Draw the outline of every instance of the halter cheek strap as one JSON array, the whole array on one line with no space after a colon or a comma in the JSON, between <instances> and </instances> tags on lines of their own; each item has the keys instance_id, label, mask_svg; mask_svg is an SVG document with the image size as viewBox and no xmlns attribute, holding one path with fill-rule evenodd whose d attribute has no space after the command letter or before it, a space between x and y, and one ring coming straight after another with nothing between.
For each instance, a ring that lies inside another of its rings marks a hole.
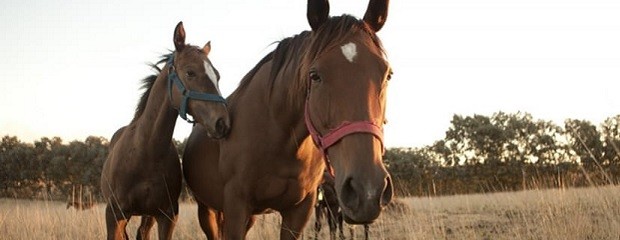
<instances>
[{"instance_id":1,"label":"halter cheek strap","mask_svg":"<svg viewBox=\"0 0 620 240\"><path fill-rule=\"evenodd\" d=\"M187 114L187 106L190 99L193 99L205 101L218 102L226 104L226 101L221 95L198 92L186 89L177 74L174 65L174 57L175 56L171 55L167 63L169 67L168 82L169 96L172 102L172 92L173 84L181 92L182 98L179 109L178 108L180 117L189 123L195 123L195 121L188 119Z\"/></svg>"},{"instance_id":2,"label":"halter cheek strap","mask_svg":"<svg viewBox=\"0 0 620 240\"><path fill-rule=\"evenodd\" d=\"M306 98L304 117L304 122L316 146L320 149L326 164L327 170L333 177L334 175L333 169L327 152L328 148L334 145L343 138L349 135L359 133L364 133L371 134L381 142L382 147L382 151L386 151L383 142L383 131L381 127L372 122L368 121L344 122L339 126L331 130L323 136L319 133L312 123L309 112L309 102Z\"/></svg>"}]
</instances>

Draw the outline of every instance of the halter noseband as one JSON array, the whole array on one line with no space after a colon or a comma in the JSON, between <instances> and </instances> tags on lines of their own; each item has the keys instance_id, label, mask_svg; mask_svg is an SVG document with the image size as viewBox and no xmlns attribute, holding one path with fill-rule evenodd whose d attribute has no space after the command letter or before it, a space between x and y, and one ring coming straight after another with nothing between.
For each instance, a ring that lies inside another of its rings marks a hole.
<instances>
[{"instance_id":1,"label":"halter noseband","mask_svg":"<svg viewBox=\"0 0 620 240\"><path fill-rule=\"evenodd\" d=\"M198 92L186 89L177 74L174 65L174 56L175 55L171 54L167 63L169 67L168 81L169 97L172 102L172 90L173 84L178 88L181 93L183 97L181 101L180 106L179 113L180 117L189 123L195 123L195 121L187 118L187 104L189 99L193 99L205 101L219 102L225 104L226 104L226 100L222 96L215 94L206 93Z\"/></svg>"},{"instance_id":2,"label":"halter noseband","mask_svg":"<svg viewBox=\"0 0 620 240\"><path fill-rule=\"evenodd\" d=\"M314 126L310 118L309 109L309 96L310 88L308 88L308 95L306 99L304 113L304 122L316 146L320 149L326 164L327 171L334 177L334 174L328 154L327 149L335 144L340 140L346 136L357 133L364 133L371 134L381 142L382 147L382 151L386 151L383 142L383 129L376 124L370 121L357 121L353 122L345 121L335 128L330 130L327 134L321 135Z\"/></svg>"}]
</instances>

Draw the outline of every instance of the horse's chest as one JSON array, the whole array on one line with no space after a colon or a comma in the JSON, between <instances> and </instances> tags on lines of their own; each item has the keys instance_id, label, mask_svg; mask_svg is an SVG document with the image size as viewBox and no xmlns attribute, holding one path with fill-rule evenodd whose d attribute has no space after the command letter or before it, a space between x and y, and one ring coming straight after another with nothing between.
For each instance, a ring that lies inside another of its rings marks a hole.
<instances>
[{"instance_id":1,"label":"horse's chest","mask_svg":"<svg viewBox=\"0 0 620 240\"><path fill-rule=\"evenodd\" d=\"M304 182L293 178L269 177L265 178L261 179L257 182L255 194L256 199L266 207L273 208L277 208L280 206L290 206L295 205L305 199L311 187ZM275 203L279 206L274 206Z\"/></svg>"}]
</instances>

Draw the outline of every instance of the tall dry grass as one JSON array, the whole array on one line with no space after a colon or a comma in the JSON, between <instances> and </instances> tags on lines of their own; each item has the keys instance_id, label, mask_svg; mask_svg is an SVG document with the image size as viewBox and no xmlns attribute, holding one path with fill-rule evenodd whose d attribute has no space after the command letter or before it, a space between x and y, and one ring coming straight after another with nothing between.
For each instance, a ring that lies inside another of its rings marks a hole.
<instances>
[{"instance_id":1,"label":"tall dry grass","mask_svg":"<svg viewBox=\"0 0 620 240\"><path fill-rule=\"evenodd\" d=\"M620 187L613 186L573 189L530 190L518 192L398 199L405 206L394 210L389 208L371 228L371 239L620 239ZM104 205L98 205L89 210L81 211L66 208L66 204L61 202L0 199L0 239L105 239ZM195 215L196 207L190 203L183 203L180 207L180 217L174 233L174 239L205 239L200 229ZM274 214L259 216L255 225L248 235L248 239L277 239L279 235L279 217ZM127 227L129 235L134 237L139 221L135 216ZM314 236L312 223L307 225L303 238L308 239ZM357 226L354 233L359 239L362 235L362 227ZM320 236L323 240L328 238L326 226ZM151 231L155 238L157 231ZM348 229L344 234L349 235Z\"/></svg>"}]
</instances>

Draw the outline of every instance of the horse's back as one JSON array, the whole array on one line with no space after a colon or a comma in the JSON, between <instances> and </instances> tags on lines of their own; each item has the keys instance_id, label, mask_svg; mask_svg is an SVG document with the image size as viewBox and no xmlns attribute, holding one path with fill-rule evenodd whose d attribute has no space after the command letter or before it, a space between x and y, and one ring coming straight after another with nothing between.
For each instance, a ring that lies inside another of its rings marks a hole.
<instances>
[{"instance_id":1,"label":"horse's back","mask_svg":"<svg viewBox=\"0 0 620 240\"><path fill-rule=\"evenodd\" d=\"M113 175L115 171L114 169L117 164L115 164L117 151L115 151L117 143L123 134L127 126L124 126L120 128L113 134L108 147L108 154L106 159L104 163L100 179L100 184L102 191L104 197L107 198L112 195L113 183L114 178Z\"/></svg>"},{"instance_id":2,"label":"horse's back","mask_svg":"<svg viewBox=\"0 0 620 240\"><path fill-rule=\"evenodd\" d=\"M128 126L124 126L120 128L113 134L108 147L108 155L104 164L103 168L102 177L107 174L110 174L108 170L117 164L113 164L113 163L117 157L116 155L117 155L120 150L120 149L117 145L124 135L125 131Z\"/></svg>"},{"instance_id":3,"label":"horse's back","mask_svg":"<svg viewBox=\"0 0 620 240\"><path fill-rule=\"evenodd\" d=\"M120 152L123 151L123 145L128 143L122 143L125 138L124 137L126 130L129 125L120 128L113 134L108 147L108 154L102 170L102 182L106 178L110 178L113 173L118 165L116 162L122 157L118 156L123 154Z\"/></svg>"}]
</instances>

